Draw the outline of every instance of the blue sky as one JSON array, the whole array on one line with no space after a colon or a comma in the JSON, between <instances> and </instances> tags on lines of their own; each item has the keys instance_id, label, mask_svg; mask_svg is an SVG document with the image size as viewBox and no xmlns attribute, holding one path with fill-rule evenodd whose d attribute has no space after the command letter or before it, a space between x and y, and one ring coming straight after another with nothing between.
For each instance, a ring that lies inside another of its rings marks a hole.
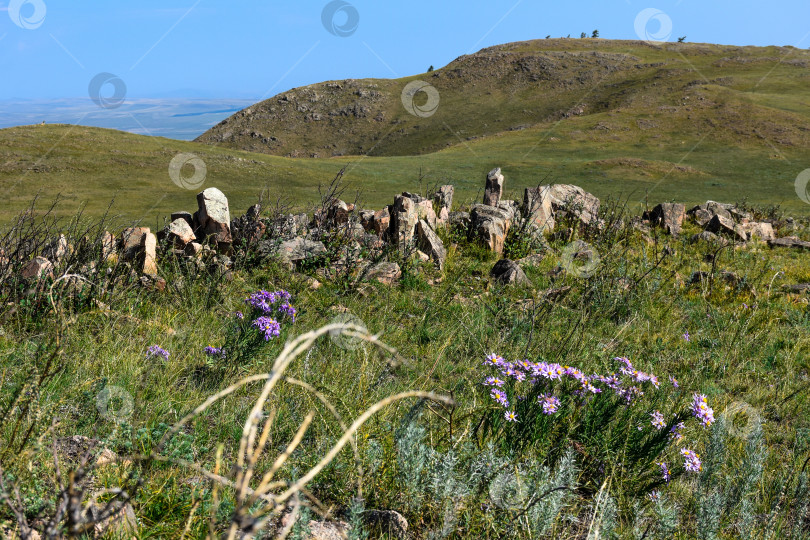
<instances>
[{"instance_id":1,"label":"blue sky","mask_svg":"<svg viewBox=\"0 0 810 540\"><path fill-rule=\"evenodd\" d=\"M334 28L341 28L355 14L360 18L355 30L345 37L331 34L321 20L327 1L170 0L129 2L102 0L0 0L0 99L46 99L88 96L89 81L100 72L113 73L125 83L128 98L179 98L208 97L262 99L294 87L331 79L404 76L424 72L429 65L443 66L455 58L487 46L512 41L572 35L599 30L602 38L638 39L634 23L639 13L648 8L659 9L672 23L671 41L685 34L687 41L747 45L789 45L810 48L810 1L636 0L555 1L525 0L482 1L430 0L393 1L387 0L354 0L334 15ZM659 31L655 21L649 32ZM113 93L112 84L103 91Z\"/></svg>"}]
</instances>

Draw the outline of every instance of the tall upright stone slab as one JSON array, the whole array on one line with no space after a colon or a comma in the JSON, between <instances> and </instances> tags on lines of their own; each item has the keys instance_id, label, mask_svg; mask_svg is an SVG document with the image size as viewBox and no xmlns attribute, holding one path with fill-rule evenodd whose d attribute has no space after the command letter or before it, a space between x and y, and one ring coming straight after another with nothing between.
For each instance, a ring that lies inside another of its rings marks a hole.
<instances>
[{"instance_id":1,"label":"tall upright stone slab","mask_svg":"<svg viewBox=\"0 0 810 540\"><path fill-rule=\"evenodd\" d=\"M487 176L483 204L490 206L497 207L503 195L503 185L505 180L500 168L496 168L490 171Z\"/></svg>"},{"instance_id":2,"label":"tall upright stone slab","mask_svg":"<svg viewBox=\"0 0 810 540\"><path fill-rule=\"evenodd\" d=\"M216 242L219 251L229 251L232 243L232 237L230 227L230 217L228 201L225 195L219 189L211 187L205 190L197 195L198 206L197 219L200 230L199 236Z\"/></svg>"}]
</instances>

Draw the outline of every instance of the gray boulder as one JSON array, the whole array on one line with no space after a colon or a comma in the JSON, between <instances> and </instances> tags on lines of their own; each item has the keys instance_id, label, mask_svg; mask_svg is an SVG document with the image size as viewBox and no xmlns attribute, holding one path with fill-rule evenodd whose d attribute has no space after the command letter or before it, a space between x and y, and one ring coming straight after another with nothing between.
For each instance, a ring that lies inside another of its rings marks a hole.
<instances>
[{"instance_id":1,"label":"gray boulder","mask_svg":"<svg viewBox=\"0 0 810 540\"><path fill-rule=\"evenodd\" d=\"M503 285L528 285L531 283L517 262L507 259L502 259L495 264L490 273L490 277L495 281Z\"/></svg>"}]
</instances>

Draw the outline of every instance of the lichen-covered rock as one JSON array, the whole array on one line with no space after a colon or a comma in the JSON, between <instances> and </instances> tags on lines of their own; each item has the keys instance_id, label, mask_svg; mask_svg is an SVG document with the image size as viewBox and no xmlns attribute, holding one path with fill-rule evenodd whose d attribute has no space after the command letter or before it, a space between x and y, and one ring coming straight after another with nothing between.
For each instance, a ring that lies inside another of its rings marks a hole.
<instances>
[{"instance_id":1,"label":"lichen-covered rock","mask_svg":"<svg viewBox=\"0 0 810 540\"><path fill-rule=\"evenodd\" d=\"M539 186L534 188L526 188L524 191L524 196L522 208L523 215L528 219L531 226L536 229L542 232L554 230L555 222L553 213L552 200L550 194L550 186Z\"/></svg>"},{"instance_id":2,"label":"lichen-covered rock","mask_svg":"<svg viewBox=\"0 0 810 540\"><path fill-rule=\"evenodd\" d=\"M228 201L225 195L219 189L211 187L205 190L197 195L198 211L196 215L202 239L209 239L215 242L220 250L229 251L232 241L230 226L231 222Z\"/></svg>"},{"instance_id":3,"label":"lichen-covered rock","mask_svg":"<svg viewBox=\"0 0 810 540\"><path fill-rule=\"evenodd\" d=\"M504 245L506 237L512 222L512 217L510 213L503 209L488 205L474 205L470 214L470 227L469 231L472 237L482 242L491 251L499 254L503 253Z\"/></svg>"},{"instance_id":4,"label":"lichen-covered rock","mask_svg":"<svg viewBox=\"0 0 810 540\"><path fill-rule=\"evenodd\" d=\"M416 226L419 219L415 203L411 198L405 195L399 195L395 199L390 218L390 230L389 232L390 240L393 244L402 245L411 242L414 236Z\"/></svg>"},{"instance_id":5,"label":"lichen-covered rock","mask_svg":"<svg viewBox=\"0 0 810 540\"><path fill-rule=\"evenodd\" d=\"M587 225L593 222L597 219L600 206L600 202L598 198L578 186L563 184L550 185L548 194L551 199L552 206L555 212L563 211L575 215L582 223Z\"/></svg>"}]
</instances>

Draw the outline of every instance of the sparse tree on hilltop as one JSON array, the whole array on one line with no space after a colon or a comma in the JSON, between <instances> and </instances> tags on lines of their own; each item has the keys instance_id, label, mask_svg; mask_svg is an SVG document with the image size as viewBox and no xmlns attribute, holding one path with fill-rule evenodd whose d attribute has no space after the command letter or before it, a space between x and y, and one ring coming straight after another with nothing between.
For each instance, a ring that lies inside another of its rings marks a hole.
<instances>
[{"instance_id":1,"label":"sparse tree on hilltop","mask_svg":"<svg viewBox=\"0 0 810 540\"><path fill-rule=\"evenodd\" d=\"M584 32L582 32L580 36L580 38L586 38L587 36L588 35Z\"/></svg>"},{"instance_id":2,"label":"sparse tree on hilltop","mask_svg":"<svg viewBox=\"0 0 810 540\"><path fill-rule=\"evenodd\" d=\"M677 41L679 42L677 43L684 43L684 42L686 38L686 36L682 36L684 37L679 37Z\"/></svg>"},{"instance_id":3,"label":"sparse tree on hilltop","mask_svg":"<svg viewBox=\"0 0 810 540\"><path fill-rule=\"evenodd\" d=\"M592 38L599 38L599 33L598 29L596 30L594 30L592 34Z\"/></svg>"},{"instance_id":4,"label":"sparse tree on hilltop","mask_svg":"<svg viewBox=\"0 0 810 540\"><path fill-rule=\"evenodd\" d=\"M428 68L427 72L429 73L434 71L434 66L432 65Z\"/></svg>"}]
</instances>

